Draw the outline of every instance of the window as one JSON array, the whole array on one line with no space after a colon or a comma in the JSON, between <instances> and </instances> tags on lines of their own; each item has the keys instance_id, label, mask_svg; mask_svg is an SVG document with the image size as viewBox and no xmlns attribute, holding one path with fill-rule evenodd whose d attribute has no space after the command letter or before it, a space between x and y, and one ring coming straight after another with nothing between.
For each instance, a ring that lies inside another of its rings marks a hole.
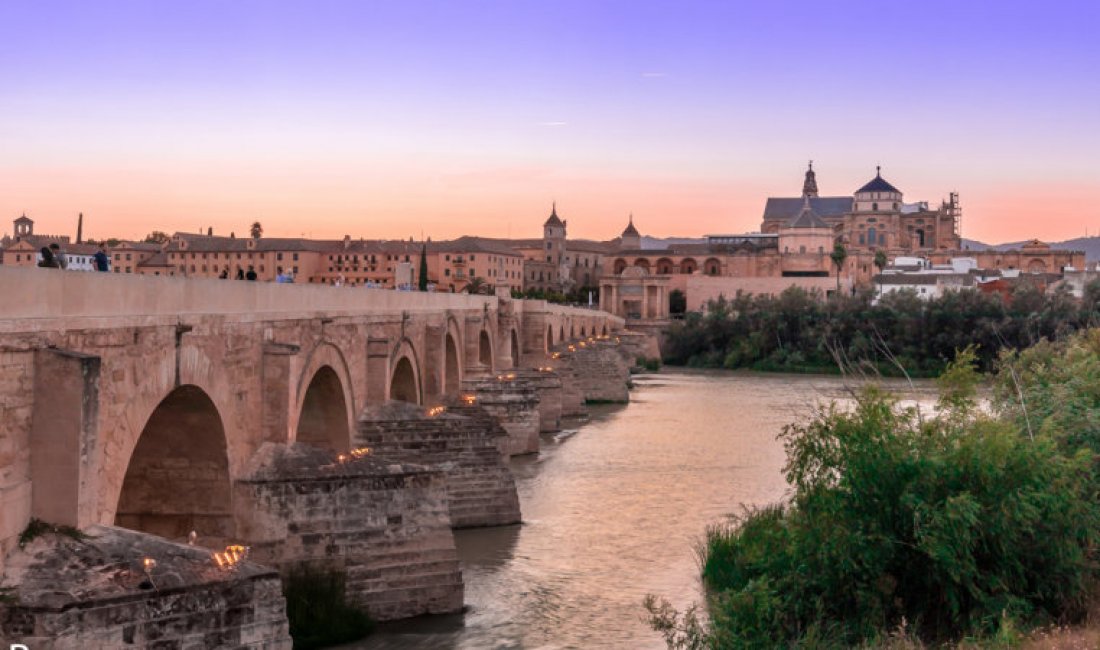
<instances>
[{"instance_id":1,"label":"window","mask_svg":"<svg viewBox=\"0 0 1100 650\"><path fill-rule=\"evenodd\" d=\"M872 203L872 211L878 211L878 203Z\"/></svg>"},{"instance_id":2,"label":"window","mask_svg":"<svg viewBox=\"0 0 1100 650\"><path fill-rule=\"evenodd\" d=\"M444 269L444 273L445 277L449 277L450 275L450 269Z\"/></svg>"},{"instance_id":3,"label":"window","mask_svg":"<svg viewBox=\"0 0 1100 650\"><path fill-rule=\"evenodd\" d=\"M546 242L546 249L549 250L551 249L552 245L552 243L550 242Z\"/></svg>"},{"instance_id":4,"label":"window","mask_svg":"<svg viewBox=\"0 0 1100 650\"><path fill-rule=\"evenodd\" d=\"M278 261L282 261L283 257L283 255L281 252L276 254L276 260Z\"/></svg>"},{"instance_id":5,"label":"window","mask_svg":"<svg viewBox=\"0 0 1100 650\"><path fill-rule=\"evenodd\" d=\"M806 248L803 244L803 246L800 246L799 254L803 254L806 252Z\"/></svg>"},{"instance_id":6,"label":"window","mask_svg":"<svg viewBox=\"0 0 1100 650\"><path fill-rule=\"evenodd\" d=\"M298 253L293 253L292 256L292 260L294 261L298 261Z\"/></svg>"}]
</instances>

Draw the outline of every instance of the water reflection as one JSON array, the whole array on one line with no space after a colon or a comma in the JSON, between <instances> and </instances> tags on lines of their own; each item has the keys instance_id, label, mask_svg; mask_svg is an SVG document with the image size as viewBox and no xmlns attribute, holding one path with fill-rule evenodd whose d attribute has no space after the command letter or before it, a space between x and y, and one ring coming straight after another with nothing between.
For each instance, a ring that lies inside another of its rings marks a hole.
<instances>
[{"instance_id":1,"label":"water reflection","mask_svg":"<svg viewBox=\"0 0 1100 650\"><path fill-rule=\"evenodd\" d=\"M466 614L420 619L386 627L374 637L349 647L376 650L509 648L551 650L570 648L663 649L662 640L643 623L641 601L648 592L664 596L680 607L702 598L695 548L706 526L748 505L772 503L788 493L781 474L785 454L776 437L785 423L808 415L816 403L849 397L840 378L739 373L666 371L648 378L637 378L630 406L595 408L590 422L578 427L575 435L544 438L542 454L513 461L525 524L505 528L462 530L455 536L466 582ZM914 393L905 382L886 382L926 407L936 399L929 383L919 383Z\"/></svg>"}]
</instances>

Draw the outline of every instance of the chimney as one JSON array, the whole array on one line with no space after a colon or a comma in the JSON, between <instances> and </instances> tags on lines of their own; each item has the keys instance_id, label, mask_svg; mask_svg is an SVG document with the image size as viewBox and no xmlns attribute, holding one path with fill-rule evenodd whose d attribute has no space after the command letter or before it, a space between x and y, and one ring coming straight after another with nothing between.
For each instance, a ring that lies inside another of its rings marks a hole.
<instances>
[{"instance_id":1,"label":"chimney","mask_svg":"<svg viewBox=\"0 0 1100 650\"><path fill-rule=\"evenodd\" d=\"M78 223L76 237L76 244L83 244L82 235L82 229L83 215L81 211L78 216Z\"/></svg>"},{"instance_id":2,"label":"chimney","mask_svg":"<svg viewBox=\"0 0 1100 650\"><path fill-rule=\"evenodd\" d=\"M351 241L350 235L346 234L343 240L343 244L344 250L350 249Z\"/></svg>"}]
</instances>

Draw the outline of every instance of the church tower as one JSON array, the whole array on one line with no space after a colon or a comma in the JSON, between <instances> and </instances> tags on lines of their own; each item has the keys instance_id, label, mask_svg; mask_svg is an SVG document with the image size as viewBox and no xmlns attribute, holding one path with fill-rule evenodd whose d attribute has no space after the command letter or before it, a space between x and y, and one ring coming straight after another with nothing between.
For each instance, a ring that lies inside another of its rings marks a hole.
<instances>
[{"instance_id":1,"label":"church tower","mask_svg":"<svg viewBox=\"0 0 1100 650\"><path fill-rule=\"evenodd\" d=\"M565 257L566 222L560 219L556 213L556 202L552 206L552 211L549 217L544 223L544 244L546 259L547 262L557 264L563 261Z\"/></svg>"},{"instance_id":2,"label":"church tower","mask_svg":"<svg viewBox=\"0 0 1100 650\"><path fill-rule=\"evenodd\" d=\"M803 197L816 198L818 197L818 190L815 173L812 167L812 159L809 163L808 169L805 174L805 178L802 193Z\"/></svg>"},{"instance_id":3,"label":"church tower","mask_svg":"<svg viewBox=\"0 0 1100 650\"><path fill-rule=\"evenodd\" d=\"M635 227L633 223L631 213L628 224L622 233L620 247L625 250L639 250L641 247L641 237L639 232Z\"/></svg>"}]
</instances>

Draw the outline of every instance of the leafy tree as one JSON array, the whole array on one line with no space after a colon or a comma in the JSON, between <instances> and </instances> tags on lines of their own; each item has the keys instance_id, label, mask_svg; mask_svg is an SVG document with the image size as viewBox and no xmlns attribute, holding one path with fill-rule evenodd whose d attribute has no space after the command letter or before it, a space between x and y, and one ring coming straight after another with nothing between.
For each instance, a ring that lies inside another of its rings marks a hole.
<instances>
[{"instance_id":1,"label":"leafy tree","mask_svg":"<svg viewBox=\"0 0 1100 650\"><path fill-rule=\"evenodd\" d=\"M143 242L150 243L163 244L169 241L170 237L167 233L157 230L155 230L145 236Z\"/></svg>"},{"instance_id":2,"label":"leafy tree","mask_svg":"<svg viewBox=\"0 0 1100 650\"><path fill-rule=\"evenodd\" d=\"M840 290L840 276L844 263L848 256L847 250L842 243L838 241L835 243L833 251L830 253L830 257L837 270L837 293L839 296Z\"/></svg>"},{"instance_id":3,"label":"leafy tree","mask_svg":"<svg viewBox=\"0 0 1100 650\"><path fill-rule=\"evenodd\" d=\"M260 222L257 221L252 223L250 227L250 236L254 239L258 239L262 237L263 232L263 228Z\"/></svg>"}]
</instances>

